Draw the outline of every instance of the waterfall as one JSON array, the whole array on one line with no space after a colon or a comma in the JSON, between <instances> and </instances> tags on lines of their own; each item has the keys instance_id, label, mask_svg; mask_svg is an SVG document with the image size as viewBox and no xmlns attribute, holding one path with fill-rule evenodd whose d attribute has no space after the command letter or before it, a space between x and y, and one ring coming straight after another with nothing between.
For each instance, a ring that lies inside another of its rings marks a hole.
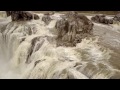
<instances>
[{"instance_id":1,"label":"waterfall","mask_svg":"<svg viewBox=\"0 0 120 90\"><path fill-rule=\"evenodd\" d=\"M56 40L57 32L55 29L56 20L61 19L59 14L56 14L52 16L52 20L49 25L45 25L45 24L41 19L39 20L34 20L23 22L24 21L18 22L11 22L8 17L6 23L6 18L4 19L4 23L5 24L1 23L0 28L0 78L9 78L16 79L14 78L27 79L105 79L116 78L120 78L120 70L119 59L120 57L117 52L116 52L110 47L103 46L106 41L101 41L103 44L99 44L100 42L99 40L102 40L98 33L96 32L98 29L102 31L102 30L106 29L106 28L111 30L114 28L110 26L105 26L95 24L94 31L95 29L94 34L97 35L92 38L88 38L82 39L82 43L78 43L76 47L62 47L64 46L57 47L56 44ZM117 38L116 42L118 42L118 49L119 47L119 40ZM40 18L42 18L43 14L39 14ZM105 39L107 38L102 37Z\"/></svg>"}]
</instances>

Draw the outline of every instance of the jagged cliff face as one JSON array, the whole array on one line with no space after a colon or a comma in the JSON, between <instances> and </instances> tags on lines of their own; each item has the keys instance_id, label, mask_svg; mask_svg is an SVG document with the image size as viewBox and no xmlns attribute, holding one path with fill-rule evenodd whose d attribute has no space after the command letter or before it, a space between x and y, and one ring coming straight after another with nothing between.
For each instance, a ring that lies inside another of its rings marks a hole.
<instances>
[{"instance_id":1,"label":"jagged cliff face","mask_svg":"<svg viewBox=\"0 0 120 90\"><path fill-rule=\"evenodd\" d=\"M9 22L2 21L5 23L2 23L0 30L0 78L22 78L31 79L29 78L36 79L88 79L90 78L95 79L99 79L120 78L120 73L119 68L120 70L119 57L120 59L119 53L114 49L120 49L119 44L120 46L119 34L120 36L119 26L117 25L110 26L98 24L94 23L93 32L93 36L88 38L81 39L81 42L77 43L76 46L72 47L61 46L57 47L57 41L56 39L58 35L58 32L55 27L56 26L56 22L62 19L60 14L55 14L51 16L52 19L49 24L44 23L42 20L43 14L39 14L40 18L39 20L35 20L23 22L10 22L10 20L7 21ZM107 31L110 30L110 32ZM112 36L111 38L109 37Z\"/></svg>"}]
</instances>

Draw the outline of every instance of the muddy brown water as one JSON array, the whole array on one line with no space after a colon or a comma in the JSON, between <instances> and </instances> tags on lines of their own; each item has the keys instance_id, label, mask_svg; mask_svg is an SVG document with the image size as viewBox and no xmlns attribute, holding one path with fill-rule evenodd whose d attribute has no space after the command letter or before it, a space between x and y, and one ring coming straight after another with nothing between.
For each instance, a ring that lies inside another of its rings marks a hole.
<instances>
[{"instance_id":1,"label":"muddy brown water","mask_svg":"<svg viewBox=\"0 0 120 90\"><path fill-rule=\"evenodd\" d=\"M115 53L111 53L111 57L110 58L107 62L107 64L111 65L112 69L116 70L116 73L114 70L114 75L111 77L109 78L114 79L114 78L119 79L120 77L120 70L119 72L120 68L120 28L119 30L120 26L116 24L110 25L106 25L94 23L94 27L93 32L94 36L98 36L99 37L99 41L98 44L107 48L113 51ZM97 66L94 65L94 62L87 60L89 61L87 66L82 68L84 69L82 70L83 69L79 70L84 74L90 78L96 78L96 76L92 77L92 74L94 74L98 72L97 68L96 68ZM1 27L10 21L10 18L4 19L5 18L1 19L0 20L0 27ZM98 66L99 67L102 69L107 67L105 66L103 62L103 64L99 63L97 63ZM102 71L107 74L110 74L108 73L110 72L105 69L101 71L102 73ZM94 70L91 73L91 74L87 72L90 72L90 70ZM97 78L102 78L102 76L100 77L97 76Z\"/></svg>"}]
</instances>

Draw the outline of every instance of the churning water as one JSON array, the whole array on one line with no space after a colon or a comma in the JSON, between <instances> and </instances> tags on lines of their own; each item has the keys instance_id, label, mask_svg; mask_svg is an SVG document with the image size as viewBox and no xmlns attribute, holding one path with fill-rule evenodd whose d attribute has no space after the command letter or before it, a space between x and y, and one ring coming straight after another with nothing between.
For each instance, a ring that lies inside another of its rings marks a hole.
<instances>
[{"instance_id":1,"label":"churning water","mask_svg":"<svg viewBox=\"0 0 120 90\"><path fill-rule=\"evenodd\" d=\"M40 19L41 20L34 20L27 22L10 22L10 18L5 18L1 19L0 26L0 78L8 78L13 79L17 78L24 79L105 79L120 78L120 29L119 31L120 26L119 25L115 25L107 26L108 25L95 24L94 29L94 35L96 35L92 38L87 38L83 39L81 43L78 43L76 47L56 47L56 32L57 32L54 28L57 20L61 18L59 14L56 14L51 17L55 20L51 21L49 25L46 26L44 22ZM42 18L43 14L40 14L41 19Z\"/></svg>"}]
</instances>

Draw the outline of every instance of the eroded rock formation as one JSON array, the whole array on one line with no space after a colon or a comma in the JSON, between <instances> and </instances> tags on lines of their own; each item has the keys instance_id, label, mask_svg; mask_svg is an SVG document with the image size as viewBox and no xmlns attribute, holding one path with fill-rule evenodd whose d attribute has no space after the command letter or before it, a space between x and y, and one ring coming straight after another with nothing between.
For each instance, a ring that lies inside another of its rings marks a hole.
<instances>
[{"instance_id":1,"label":"eroded rock formation","mask_svg":"<svg viewBox=\"0 0 120 90\"><path fill-rule=\"evenodd\" d=\"M6 11L7 16L11 16L12 21L25 21L35 19L35 20L39 19L39 16L36 14L30 13L32 12L24 11Z\"/></svg>"},{"instance_id":2,"label":"eroded rock formation","mask_svg":"<svg viewBox=\"0 0 120 90\"><path fill-rule=\"evenodd\" d=\"M109 24L113 24L113 19L109 19L105 17L107 16L103 15L97 15L93 17L92 16L91 20L97 23Z\"/></svg>"},{"instance_id":3,"label":"eroded rock formation","mask_svg":"<svg viewBox=\"0 0 120 90\"><path fill-rule=\"evenodd\" d=\"M91 35L93 33L91 33L93 28L93 24L86 16L82 15L80 15L76 12L68 12L65 16L67 17L62 19L58 21L57 22L55 27L58 31L58 33L57 42L58 46L76 46L76 43L80 43L82 39L86 37Z\"/></svg>"}]
</instances>

